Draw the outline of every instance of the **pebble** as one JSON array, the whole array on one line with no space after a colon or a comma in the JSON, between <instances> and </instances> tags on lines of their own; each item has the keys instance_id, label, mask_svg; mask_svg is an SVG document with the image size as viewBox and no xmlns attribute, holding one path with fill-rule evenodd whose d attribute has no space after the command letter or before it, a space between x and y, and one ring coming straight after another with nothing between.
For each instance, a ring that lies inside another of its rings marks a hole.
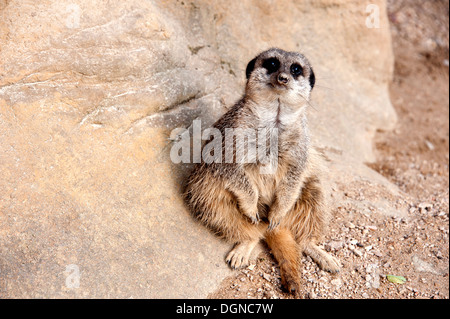
<instances>
[{"instance_id":1,"label":"pebble","mask_svg":"<svg viewBox=\"0 0 450 319\"><path fill-rule=\"evenodd\" d=\"M349 222L347 222L346 225L346 227L350 229L354 229L356 227L353 223Z\"/></svg>"},{"instance_id":2,"label":"pebble","mask_svg":"<svg viewBox=\"0 0 450 319\"><path fill-rule=\"evenodd\" d=\"M263 274L263 278L270 282L271 280L271 276L267 274Z\"/></svg>"},{"instance_id":3,"label":"pebble","mask_svg":"<svg viewBox=\"0 0 450 319\"><path fill-rule=\"evenodd\" d=\"M376 256L378 257L382 257L384 255L377 249L373 249L371 252Z\"/></svg>"},{"instance_id":4,"label":"pebble","mask_svg":"<svg viewBox=\"0 0 450 319\"><path fill-rule=\"evenodd\" d=\"M423 212L431 210L433 206L431 203L423 202L418 205L418 207L420 210L420 212Z\"/></svg>"},{"instance_id":5,"label":"pebble","mask_svg":"<svg viewBox=\"0 0 450 319\"><path fill-rule=\"evenodd\" d=\"M336 278L336 279L331 280L331 284L337 287L338 288L340 288L342 285L342 280L340 278Z\"/></svg>"},{"instance_id":6,"label":"pebble","mask_svg":"<svg viewBox=\"0 0 450 319\"><path fill-rule=\"evenodd\" d=\"M414 267L416 271L421 272L427 272L435 274L440 275L444 274L445 272L438 270L430 263L426 262L421 259L416 255L415 254L412 258L412 262Z\"/></svg>"},{"instance_id":7,"label":"pebble","mask_svg":"<svg viewBox=\"0 0 450 319\"><path fill-rule=\"evenodd\" d=\"M329 252L332 251L337 251L343 248L344 246L344 241L340 240L336 240L338 241L330 241L330 242L325 244L324 246L325 250Z\"/></svg>"},{"instance_id":8,"label":"pebble","mask_svg":"<svg viewBox=\"0 0 450 319\"><path fill-rule=\"evenodd\" d=\"M349 246L350 249L356 256L361 257L362 257L363 253L361 252L355 248L350 248L350 244Z\"/></svg>"},{"instance_id":9,"label":"pebble","mask_svg":"<svg viewBox=\"0 0 450 319\"><path fill-rule=\"evenodd\" d=\"M378 264L374 263L372 264L368 264L366 268L367 273L366 278L366 286L369 288L374 288L376 289L380 287L380 279L379 268Z\"/></svg>"},{"instance_id":10,"label":"pebble","mask_svg":"<svg viewBox=\"0 0 450 319\"><path fill-rule=\"evenodd\" d=\"M435 147L430 141L426 140L425 139L425 143L429 150L432 151L436 148Z\"/></svg>"}]
</instances>

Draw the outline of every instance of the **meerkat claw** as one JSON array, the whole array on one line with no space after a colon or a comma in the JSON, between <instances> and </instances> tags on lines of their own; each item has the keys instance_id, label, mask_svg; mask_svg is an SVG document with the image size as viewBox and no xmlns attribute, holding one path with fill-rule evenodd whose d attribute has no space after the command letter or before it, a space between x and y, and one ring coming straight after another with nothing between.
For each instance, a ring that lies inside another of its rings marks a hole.
<instances>
[{"instance_id":1,"label":"meerkat claw","mask_svg":"<svg viewBox=\"0 0 450 319\"><path fill-rule=\"evenodd\" d=\"M268 229L269 231L273 231L280 223L281 222L277 222L271 221L269 224Z\"/></svg>"},{"instance_id":2,"label":"meerkat claw","mask_svg":"<svg viewBox=\"0 0 450 319\"><path fill-rule=\"evenodd\" d=\"M260 220L258 212L254 217L251 217L252 224L257 224L261 221Z\"/></svg>"}]
</instances>

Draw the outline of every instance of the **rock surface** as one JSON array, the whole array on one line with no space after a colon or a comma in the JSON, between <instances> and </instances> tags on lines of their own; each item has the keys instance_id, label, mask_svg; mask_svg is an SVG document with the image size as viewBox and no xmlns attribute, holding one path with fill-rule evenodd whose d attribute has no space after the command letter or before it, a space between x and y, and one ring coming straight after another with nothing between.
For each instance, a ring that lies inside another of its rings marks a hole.
<instances>
[{"instance_id":1,"label":"rock surface","mask_svg":"<svg viewBox=\"0 0 450 319\"><path fill-rule=\"evenodd\" d=\"M170 162L171 132L175 127L189 127L193 119L200 118L205 126L210 124L241 96L245 81L244 72L247 62L262 50L274 46L303 52L312 61L317 79L310 112L310 123L313 139L329 160L330 180L335 186L349 183L376 184L389 193L399 193L397 188L362 163L374 160L372 138L376 130L392 129L397 118L389 100L388 86L393 70L393 57L384 1L376 1L380 14L380 28L368 28L366 6L354 1L330 0L275 3L271 1L244 0L227 2L184 1L89 1L29 2L2 0L0 4L0 298L205 298L230 271L224 263L224 256L229 248L192 219L180 197L181 186L191 165L177 165ZM351 201L357 211L373 207L388 215L401 215L401 208L393 207L376 196L370 199L343 195L344 189L334 186L333 205Z\"/></svg>"}]
</instances>

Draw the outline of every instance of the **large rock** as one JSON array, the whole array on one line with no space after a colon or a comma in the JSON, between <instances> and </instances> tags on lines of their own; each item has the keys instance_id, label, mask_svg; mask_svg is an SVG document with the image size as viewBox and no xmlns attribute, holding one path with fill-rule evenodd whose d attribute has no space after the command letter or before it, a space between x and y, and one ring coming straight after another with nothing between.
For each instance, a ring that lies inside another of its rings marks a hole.
<instances>
[{"instance_id":1,"label":"large rock","mask_svg":"<svg viewBox=\"0 0 450 319\"><path fill-rule=\"evenodd\" d=\"M313 96L310 121L314 139L329 158L334 182L344 184L350 179L371 180L394 192L398 190L362 164L374 159L371 142L376 129L391 129L396 120L389 100L387 87L393 72L393 60L384 1L374 1L380 10L380 28L368 28L366 6L356 1L330 0L275 3L271 1L242 0L211 3L207 1L47 1L31 2L2 0L0 7L0 298L67 297L121 297L162 298L205 297L230 272L223 260L229 246L220 241L192 219L180 197L181 186L191 166L174 164L170 161L171 131L177 127L188 127L194 118L201 118L205 126L210 124L241 96L245 81L244 71L248 61L261 51L273 46L304 52L313 64L318 81Z\"/></svg>"}]
</instances>

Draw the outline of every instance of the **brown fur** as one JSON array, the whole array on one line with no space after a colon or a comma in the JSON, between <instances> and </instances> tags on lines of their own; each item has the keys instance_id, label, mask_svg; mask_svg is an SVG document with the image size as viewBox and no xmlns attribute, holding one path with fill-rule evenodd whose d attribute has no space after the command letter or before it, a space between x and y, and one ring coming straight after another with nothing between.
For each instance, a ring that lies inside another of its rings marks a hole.
<instances>
[{"instance_id":1,"label":"brown fur","mask_svg":"<svg viewBox=\"0 0 450 319\"><path fill-rule=\"evenodd\" d=\"M271 249L274 256L280 266L281 280L283 286L287 291L296 295L298 294L300 286L299 266L299 254L297 244L290 228L280 227L279 228L267 234L266 239L267 244Z\"/></svg>"},{"instance_id":2,"label":"brown fur","mask_svg":"<svg viewBox=\"0 0 450 319\"><path fill-rule=\"evenodd\" d=\"M249 77L245 96L213 125L225 136L225 128L245 128L276 127L278 131L278 164L273 174L261 174L261 163L201 163L196 166L187 182L185 197L190 209L197 218L219 235L235 244L226 259L233 268L245 266L253 248L261 239L265 239L280 266L283 286L292 293L299 293L299 281L300 253L307 253L323 268L330 271L339 271L339 262L317 246L324 234L329 214L325 204L326 188L321 184L323 167L321 157L310 145L305 110L314 83L309 80L313 72L306 58L301 54L272 49L262 53L250 63L247 69ZM281 65L277 72L270 73L263 66L264 61L272 57L279 59ZM299 63L303 68L303 76L296 78L288 74L291 63ZM277 83L281 73L290 78L288 83ZM226 145L221 144L225 154ZM232 145L234 154L237 146Z\"/></svg>"}]
</instances>

